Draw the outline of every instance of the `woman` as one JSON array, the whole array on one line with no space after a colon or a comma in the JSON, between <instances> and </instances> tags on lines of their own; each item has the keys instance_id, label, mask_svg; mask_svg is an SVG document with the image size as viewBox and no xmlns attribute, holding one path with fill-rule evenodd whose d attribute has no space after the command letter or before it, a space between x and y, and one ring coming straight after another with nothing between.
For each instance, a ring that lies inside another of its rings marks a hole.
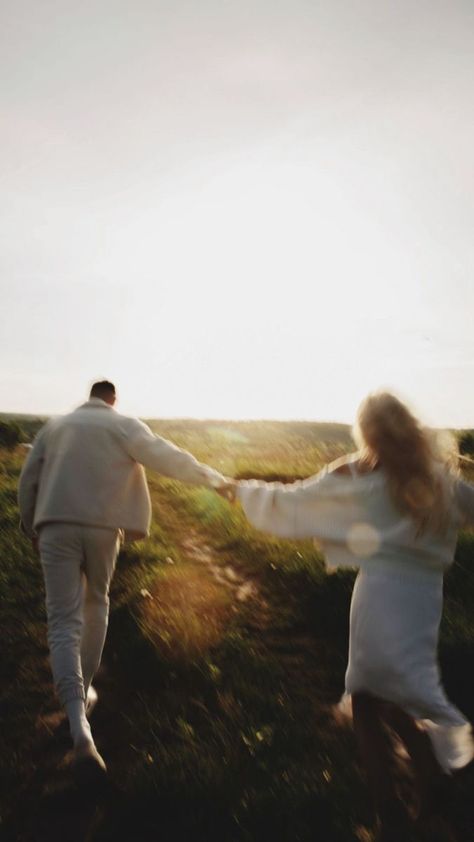
<instances>
[{"instance_id":1,"label":"woman","mask_svg":"<svg viewBox=\"0 0 474 842\"><path fill-rule=\"evenodd\" d=\"M468 764L474 755L474 746L469 722L447 698L442 688L436 654L443 595L443 574L452 562L459 528L474 524L474 487L458 479L452 452L442 448L439 440L422 426L403 403L390 393L380 392L366 398L359 409L354 434L359 451L332 464L315 476L289 485L251 481L229 484L222 493L239 498L247 518L258 528L286 538L317 538L330 567L355 566L359 568L351 603L349 660L346 675L346 696L352 696L354 723L379 814L389 816L394 801L383 772L384 755L382 728L384 721L402 737L413 761L418 781L422 811L429 808L433 782L438 766L447 774ZM437 762L429 749L428 733ZM422 723L424 734L414 724Z\"/></svg>"}]
</instances>

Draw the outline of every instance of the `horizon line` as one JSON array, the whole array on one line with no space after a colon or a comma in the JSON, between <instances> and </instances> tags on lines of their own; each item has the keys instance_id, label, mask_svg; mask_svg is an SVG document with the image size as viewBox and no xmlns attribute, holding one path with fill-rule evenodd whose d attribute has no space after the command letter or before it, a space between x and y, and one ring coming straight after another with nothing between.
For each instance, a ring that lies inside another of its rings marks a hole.
<instances>
[{"instance_id":1,"label":"horizon line","mask_svg":"<svg viewBox=\"0 0 474 842\"><path fill-rule=\"evenodd\" d=\"M353 428L354 422L335 420L294 417L277 418L273 417L243 417L239 418L225 417L193 416L189 415L163 416L144 415L132 413L133 416L146 421L192 421L222 423L288 423L325 424ZM74 408L65 412L52 413L44 412L24 412L0 410L0 416L7 416L46 419L67 414L75 409ZM472 426L428 425L434 429L460 431L473 430ZM75 408L77 408L82 404L78 404ZM126 415L129 413L120 413Z\"/></svg>"}]
</instances>

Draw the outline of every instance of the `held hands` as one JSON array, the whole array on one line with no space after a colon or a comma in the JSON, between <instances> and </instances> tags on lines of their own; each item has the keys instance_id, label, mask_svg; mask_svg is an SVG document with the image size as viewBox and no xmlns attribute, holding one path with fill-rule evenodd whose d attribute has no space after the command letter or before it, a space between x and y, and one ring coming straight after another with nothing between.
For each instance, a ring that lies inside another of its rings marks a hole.
<instances>
[{"instance_id":1,"label":"held hands","mask_svg":"<svg viewBox=\"0 0 474 842\"><path fill-rule=\"evenodd\" d=\"M229 502L234 503L236 499L236 495L238 484L234 479L228 478L224 483L215 489L218 494Z\"/></svg>"}]
</instances>

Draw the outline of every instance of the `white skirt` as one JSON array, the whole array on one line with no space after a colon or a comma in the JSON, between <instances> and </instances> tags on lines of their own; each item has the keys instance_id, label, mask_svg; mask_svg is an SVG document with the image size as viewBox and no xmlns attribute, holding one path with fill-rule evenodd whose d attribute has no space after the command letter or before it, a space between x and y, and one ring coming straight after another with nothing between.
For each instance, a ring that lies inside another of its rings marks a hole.
<instances>
[{"instance_id":1,"label":"white skirt","mask_svg":"<svg viewBox=\"0 0 474 842\"><path fill-rule=\"evenodd\" d=\"M346 695L364 691L396 704L423 724L431 739L439 763L446 772L466 765L474 756L474 743L470 724L463 715L448 699L442 686L437 658L438 635L443 603L443 576L419 571L390 569L381 562L379 567L361 570L356 580L351 603L349 661L346 676Z\"/></svg>"}]
</instances>

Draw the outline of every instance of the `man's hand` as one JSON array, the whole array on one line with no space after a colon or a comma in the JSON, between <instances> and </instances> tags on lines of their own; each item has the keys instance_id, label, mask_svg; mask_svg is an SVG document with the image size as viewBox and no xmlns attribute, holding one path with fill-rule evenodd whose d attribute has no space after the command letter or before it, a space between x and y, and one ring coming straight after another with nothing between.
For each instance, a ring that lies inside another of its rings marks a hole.
<instances>
[{"instance_id":1,"label":"man's hand","mask_svg":"<svg viewBox=\"0 0 474 842\"><path fill-rule=\"evenodd\" d=\"M218 494L229 502L234 503L236 498L236 493L238 484L235 480L231 479L227 479L226 482L216 488L215 490Z\"/></svg>"}]
</instances>

